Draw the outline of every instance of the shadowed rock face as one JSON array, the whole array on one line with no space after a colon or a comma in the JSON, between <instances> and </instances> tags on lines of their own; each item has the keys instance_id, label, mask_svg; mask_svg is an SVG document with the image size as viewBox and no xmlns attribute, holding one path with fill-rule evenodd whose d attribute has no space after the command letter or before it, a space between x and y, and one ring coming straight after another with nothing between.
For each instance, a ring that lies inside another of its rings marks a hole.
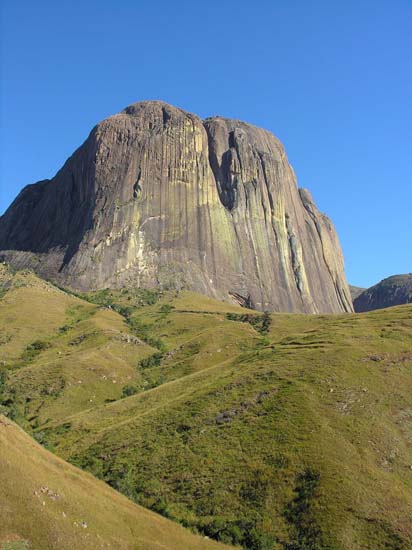
<instances>
[{"instance_id":1,"label":"shadowed rock face","mask_svg":"<svg viewBox=\"0 0 412 550\"><path fill-rule=\"evenodd\" d=\"M404 274L402 275L395 275L387 278L381 281L377 284L365 290L354 299L353 304L356 312L363 312L405 304L412 303L412 274Z\"/></svg>"},{"instance_id":2,"label":"shadowed rock face","mask_svg":"<svg viewBox=\"0 0 412 550\"><path fill-rule=\"evenodd\" d=\"M352 301L353 301L363 292L367 289L363 288L363 287L352 286L354 285L349 285L350 295L351 293Z\"/></svg>"},{"instance_id":3,"label":"shadowed rock face","mask_svg":"<svg viewBox=\"0 0 412 550\"><path fill-rule=\"evenodd\" d=\"M336 233L329 219L318 211L309 193L297 188L294 173L287 160L283 146L271 133L242 122L216 117L205 120L159 101L150 101L132 105L97 125L84 143L67 161L53 179L26 186L0 220L0 256L16 267L31 267L40 274L77 289L84 290L131 285L145 287L186 288L220 299L237 302L262 310L306 312L310 313L352 311L352 303L343 268L343 259Z\"/></svg>"}]
</instances>

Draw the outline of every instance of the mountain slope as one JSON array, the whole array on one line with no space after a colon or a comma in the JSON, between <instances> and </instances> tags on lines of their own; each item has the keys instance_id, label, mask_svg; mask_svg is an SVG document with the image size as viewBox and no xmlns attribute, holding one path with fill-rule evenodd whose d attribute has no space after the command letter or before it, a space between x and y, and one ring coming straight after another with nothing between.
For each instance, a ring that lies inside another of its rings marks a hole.
<instances>
[{"instance_id":1,"label":"mountain slope","mask_svg":"<svg viewBox=\"0 0 412 550\"><path fill-rule=\"evenodd\" d=\"M90 470L139 502L223 541L242 544L249 549L277 548L408 549L412 543L412 466L410 412L412 408L412 308L406 306L364 316L318 318L277 316L273 318L270 332L260 344L232 359L175 379L170 371L180 364L147 367L167 371L170 381L149 391L67 418L65 425L52 423L42 429L45 439L57 453Z\"/></svg>"},{"instance_id":2,"label":"mountain slope","mask_svg":"<svg viewBox=\"0 0 412 550\"><path fill-rule=\"evenodd\" d=\"M387 278L370 288L366 289L354 298L354 307L356 312L362 312L394 306L403 304L412 303L412 274L406 274L402 275L395 275Z\"/></svg>"},{"instance_id":3,"label":"mountain slope","mask_svg":"<svg viewBox=\"0 0 412 550\"><path fill-rule=\"evenodd\" d=\"M0 548L6 548L6 542L11 543L7 548L42 550L53 549L100 549L105 548L139 550L180 550L184 548L195 550L216 550L229 548L215 542L206 540L192 534L176 524L138 506L90 475L66 463L43 448L12 422L0 414Z\"/></svg>"},{"instance_id":4,"label":"mountain slope","mask_svg":"<svg viewBox=\"0 0 412 550\"><path fill-rule=\"evenodd\" d=\"M92 304L66 293L28 272L11 273L6 266L0 265L0 284L6 291L0 302L0 367L10 373L9 393L7 397L10 407L24 411L24 417L34 425L50 418L57 419L104 402L121 398L124 386L143 384L144 380L137 373L135 367L138 361L154 353L157 349L133 335L124 318L115 311Z\"/></svg>"},{"instance_id":5,"label":"mountain slope","mask_svg":"<svg viewBox=\"0 0 412 550\"><path fill-rule=\"evenodd\" d=\"M208 298L184 292L176 296L174 292L159 293L136 290L114 292L104 291L86 296L88 301L66 293L29 272L12 273L5 265L0 266L0 285L7 290L0 302L0 369L7 378L7 394L3 387L3 402L7 403L9 413L20 420L28 429L39 427L51 419L61 419L80 411L158 386L173 375L169 372L137 368L141 361L161 355L164 366L179 359L179 369L175 369L173 376L207 367L238 354L244 347L257 341L259 335L249 323L233 323L226 319L226 313L243 314L249 311L236 306L217 302ZM164 326L169 324L173 318L173 328L165 335ZM116 309L124 313L133 312L131 317L121 316ZM250 312L258 319L256 312Z\"/></svg>"},{"instance_id":6,"label":"mountain slope","mask_svg":"<svg viewBox=\"0 0 412 550\"><path fill-rule=\"evenodd\" d=\"M367 290L365 288L349 285L349 289L351 294L352 300L353 302L363 291Z\"/></svg>"},{"instance_id":7,"label":"mountain slope","mask_svg":"<svg viewBox=\"0 0 412 550\"><path fill-rule=\"evenodd\" d=\"M197 116L158 101L150 101L135 104L98 124L81 147L70 157L55 177L26 187L0 219L0 256L18 268L30 267L43 276L80 290L102 289L106 287L183 288L264 311L331 312L352 311L352 304L343 269L343 259L336 233L330 220L318 211L308 191L297 188L295 176L280 142L271 133L240 121L214 117L203 121Z\"/></svg>"},{"instance_id":8,"label":"mountain slope","mask_svg":"<svg viewBox=\"0 0 412 550\"><path fill-rule=\"evenodd\" d=\"M109 324L125 323L131 335L148 343L150 354L137 357L133 365L134 376L128 398L117 388L112 395L113 402L97 401L65 407L54 419L56 396L46 386L32 407L32 373L18 355L6 365L7 379L3 381L2 406L51 450L100 477L135 501L214 538L252 550L313 548L320 549L409 549L412 543L412 453L411 449L412 373L412 306L402 306L365 314L308 316L293 314L261 314L188 292L167 292L145 295L139 290L106 290L84 295L85 301L57 290L42 293L44 311L57 309L56 300L73 300L95 314L110 314ZM28 296L39 292L37 285L54 288L30 274L16 274L0 302L0 327L12 326L17 318L22 334L32 330L29 311L20 318L18 292L25 292L25 304L35 303ZM38 377L44 368L51 381L59 369L59 362L50 363L46 355L64 347L54 330L61 321L50 326L49 347L34 358ZM92 393L94 381L83 367L83 391ZM76 368L77 354L67 355L68 369ZM99 348L99 341L90 340L90 349ZM21 286L20 280L32 282L31 286Z\"/></svg>"}]
</instances>

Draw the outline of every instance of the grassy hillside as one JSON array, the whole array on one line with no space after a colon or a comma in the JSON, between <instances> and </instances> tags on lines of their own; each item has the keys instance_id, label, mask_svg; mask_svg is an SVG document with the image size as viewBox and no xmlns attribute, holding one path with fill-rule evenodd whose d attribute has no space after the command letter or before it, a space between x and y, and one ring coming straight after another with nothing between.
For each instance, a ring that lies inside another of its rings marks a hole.
<instances>
[{"instance_id":1,"label":"grassy hillside","mask_svg":"<svg viewBox=\"0 0 412 550\"><path fill-rule=\"evenodd\" d=\"M10 272L4 265L0 267L0 283L7 290L0 302L0 369L8 375L7 395L4 399L7 403L12 417L27 422L33 427L40 425L49 419L63 419L68 415L121 397L126 386L144 384L145 380L140 376L135 367L138 361L152 354L156 350L132 334L124 318L113 310L99 307L68 294L28 272L21 272L10 276Z\"/></svg>"},{"instance_id":2,"label":"grassy hillside","mask_svg":"<svg viewBox=\"0 0 412 550\"><path fill-rule=\"evenodd\" d=\"M92 476L66 463L43 448L13 423L0 415L0 548L6 550L90 549L111 548L115 549L152 550L172 549L213 550L229 548L215 542L206 540L192 534L178 525L135 504Z\"/></svg>"},{"instance_id":3,"label":"grassy hillside","mask_svg":"<svg viewBox=\"0 0 412 550\"><path fill-rule=\"evenodd\" d=\"M55 453L100 477L138 503L212 538L253 550L348 549L410 549L412 545L412 305L361 314L321 316L261 314L185 292L102 291L79 298L65 294L28 274L17 274L32 286L11 286L0 302L0 327L15 321L22 335L0 347L8 346L7 377L3 385L3 407ZM27 359L27 348L34 339L33 327L20 314L20 300L12 298L25 289L27 302L41 291L42 308L52 312L50 299L65 318L49 323L41 337L51 345ZM94 369L114 367L121 385L99 379L97 392L95 371L88 369L90 361ZM59 330L74 303L80 312L69 327L70 337ZM63 371L68 382L60 392L49 391L50 383ZM139 344L117 339L119 334L137 339ZM82 380L81 391L73 383L77 376ZM82 339L72 352L72 339ZM97 333L88 340L81 337L89 332ZM112 349L107 366L104 360ZM87 396L97 396L87 403Z\"/></svg>"}]
</instances>

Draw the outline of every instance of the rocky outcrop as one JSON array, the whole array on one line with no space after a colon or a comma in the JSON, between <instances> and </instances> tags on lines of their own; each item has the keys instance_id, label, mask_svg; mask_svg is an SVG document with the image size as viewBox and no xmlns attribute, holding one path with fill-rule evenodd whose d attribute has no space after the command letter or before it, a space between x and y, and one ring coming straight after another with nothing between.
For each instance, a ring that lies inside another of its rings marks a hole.
<instances>
[{"instance_id":1,"label":"rocky outcrop","mask_svg":"<svg viewBox=\"0 0 412 550\"><path fill-rule=\"evenodd\" d=\"M352 303L343 268L343 260L337 236L330 220L318 211L308 191L298 190L294 173L288 162L283 146L271 133L239 121L215 117L203 121L198 117L157 100L132 105L97 125L84 143L68 160L55 177L26 187L0 219L0 256L16 267L30 267L42 275L79 290L135 285L143 287L186 288L224 300L233 301L262 310L306 312L310 313L352 311Z\"/></svg>"},{"instance_id":2,"label":"rocky outcrop","mask_svg":"<svg viewBox=\"0 0 412 550\"><path fill-rule=\"evenodd\" d=\"M354 299L353 304L356 312L363 312L405 304L412 303L412 274L406 274L402 275L395 275L387 278L375 285L365 290Z\"/></svg>"}]
</instances>

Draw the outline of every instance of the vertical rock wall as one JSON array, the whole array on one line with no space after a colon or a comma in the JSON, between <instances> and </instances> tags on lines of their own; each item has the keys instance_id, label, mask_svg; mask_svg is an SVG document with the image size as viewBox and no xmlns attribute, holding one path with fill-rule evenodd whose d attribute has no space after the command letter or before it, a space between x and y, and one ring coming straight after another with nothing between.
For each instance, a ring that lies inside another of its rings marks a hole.
<instances>
[{"instance_id":1,"label":"vertical rock wall","mask_svg":"<svg viewBox=\"0 0 412 550\"><path fill-rule=\"evenodd\" d=\"M336 233L329 219L318 211L307 191L299 190L282 144L269 132L239 121L217 117L204 120L161 102L144 102L133 105L99 124L53 179L26 187L0 220L0 256L18 267L29 267L64 284L83 290L128 285L147 287L186 288L224 300L233 301L262 310L305 312L309 313L351 311L352 304L344 273L342 256Z\"/></svg>"}]
</instances>

